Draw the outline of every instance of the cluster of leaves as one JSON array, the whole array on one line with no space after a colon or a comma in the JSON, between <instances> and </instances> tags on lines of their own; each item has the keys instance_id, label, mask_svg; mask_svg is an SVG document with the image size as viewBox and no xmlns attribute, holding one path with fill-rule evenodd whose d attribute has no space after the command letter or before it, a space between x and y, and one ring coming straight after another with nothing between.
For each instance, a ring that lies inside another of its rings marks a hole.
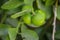
<instances>
[{"instance_id":1,"label":"cluster of leaves","mask_svg":"<svg viewBox=\"0 0 60 40\"><path fill-rule=\"evenodd\" d=\"M52 24L53 22L54 16L53 7L54 9L53 5L54 6L56 2L56 0L0 0L0 40L53 40L51 39L52 35L52 29L53 31L52 27L53 28ZM24 23L22 20L22 16L26 14L26 12L30 12L28 13L32 12L33 14L35 10L39 10L37 9L45 11L46 15L47 15L46 18L46 23L40 27L36 28L30 26L25 24ZM59 12L60 8L60 5L58 5L57 10L57 24L56 22L57 26L56 29L57 31L55 37L56 40L60 40L60 26L59 28L60 24L59 26L60 22L60 13L59 15L60 11ZM59 0L59 2L60 2L60 1Z\"/></svg>"}]
</instances>

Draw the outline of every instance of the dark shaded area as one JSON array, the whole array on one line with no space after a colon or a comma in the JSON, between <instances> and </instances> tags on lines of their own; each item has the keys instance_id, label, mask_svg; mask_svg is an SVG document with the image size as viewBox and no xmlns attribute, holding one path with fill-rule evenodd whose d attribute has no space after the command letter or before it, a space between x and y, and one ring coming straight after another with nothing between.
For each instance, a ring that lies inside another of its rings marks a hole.
<instances>
[{"instance_id":1,"label":"dark shaded area","mask_svg":"<svg viewBox=\"0 0 60 40\"><path fill-rule=\"evenodd\" d=\"M17 34L16 39L17 40L23 40L20 34Z\"/></svg>"},{"instance_id":2,"label":"dark shaded area","mask_svg":"<svg viewBox=\"0 0 60 40\"><path fill-rule=\"evenodd\" d=\"M60 0L58 0L58 5L60 5Z\"/></svg>"},{"instance_id":3,"label":"dark shaded area","mask_svg":"<svg viewBox=\"0 0 60 40\"><path fill-rule=\"evenodd\" d=\"M1 40L2 40L1 36L0 39Z\"/></svg>"}]
</instances>

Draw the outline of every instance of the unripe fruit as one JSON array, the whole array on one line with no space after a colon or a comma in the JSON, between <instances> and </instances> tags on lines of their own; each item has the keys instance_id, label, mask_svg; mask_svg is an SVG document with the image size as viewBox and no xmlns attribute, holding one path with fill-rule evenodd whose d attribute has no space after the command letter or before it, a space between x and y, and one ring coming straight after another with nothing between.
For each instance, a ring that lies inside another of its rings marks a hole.
<instances>
[{"instance_id":1,"label":"unripe fruit","mask_svg":"<svg viewBox=\"0 0 60 40\"><path fill-rule=\"evenodd\" d=\"M29 24L27 25L31 24L31 15L32 14L28 13L24 15L23 14L23 19L24 23Z\"/></svg>"},{"instance_id":2,"label":"unripe fruit","mask_svg":"<svg viewBox=\"0 0 60 40\"><path fill-rule=\"evenodd\" d=\"M41 10L37 10L37 12L36 10L34 15L29 14L31 13L26 13L26 14L22 16L24 23L30 26L34 27L38 27L42 26L45 22L46 16L45 12Z\"/></svg>"},{"instance_id":3,"label":"unripe fruit","mask_svg":"<svg viewBox=\"0 0 60 40\"><path fill-rule=\"evenodd\" d=\"M44 24L45 22L45 16L46 18L45 12L41 10L38 10L34 13L37 13L33 16L32 17L32 24L38 27Z\"/></svg>"}]
</instances>

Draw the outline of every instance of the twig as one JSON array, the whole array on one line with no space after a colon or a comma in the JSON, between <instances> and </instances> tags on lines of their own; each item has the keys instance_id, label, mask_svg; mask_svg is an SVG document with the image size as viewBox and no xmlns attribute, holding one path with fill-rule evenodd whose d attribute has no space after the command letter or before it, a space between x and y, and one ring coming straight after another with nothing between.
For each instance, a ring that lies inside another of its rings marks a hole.
<instances>
[{"instance_id":1,"label":"twig","mask_svg":"<svg viewBox=\"0 0 60 40\"><path fill-rule=\"evenodd\" d=\"M52 39L52 40L56 40L55 39L54 37L55 37L56 25L56 8L55 6L54 13L54 17L53 28Z\"/></svg>"},{"instance_id":2,"label":"twig","mask_svg":"<svg viewBox=\"0 0 60 40\"><path fill-rule=\"evenodd\" d=\"M53 40L55 40L55 36L56 28L56 23L57 11L58 0L56 1L56 5L52 8L55 8L53 9L54 13L54 17L53 28L52 39Z\"/></svg>"}]
</instances>

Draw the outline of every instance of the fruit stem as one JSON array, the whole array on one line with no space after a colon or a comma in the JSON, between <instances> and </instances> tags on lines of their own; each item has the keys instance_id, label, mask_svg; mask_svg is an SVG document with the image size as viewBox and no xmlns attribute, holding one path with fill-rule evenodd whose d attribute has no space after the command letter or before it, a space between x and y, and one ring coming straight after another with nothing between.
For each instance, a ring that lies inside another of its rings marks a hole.
<instances>
[{"instance_id":1,"label":"fruit stem","mask_svg":"<svg viewBox=\"0 0 60 40\"><path fill-rule=\"evenodd\" d=\"M32 14L35 15L34 9L32 7Z\"/></svg>"}]
</instances>

